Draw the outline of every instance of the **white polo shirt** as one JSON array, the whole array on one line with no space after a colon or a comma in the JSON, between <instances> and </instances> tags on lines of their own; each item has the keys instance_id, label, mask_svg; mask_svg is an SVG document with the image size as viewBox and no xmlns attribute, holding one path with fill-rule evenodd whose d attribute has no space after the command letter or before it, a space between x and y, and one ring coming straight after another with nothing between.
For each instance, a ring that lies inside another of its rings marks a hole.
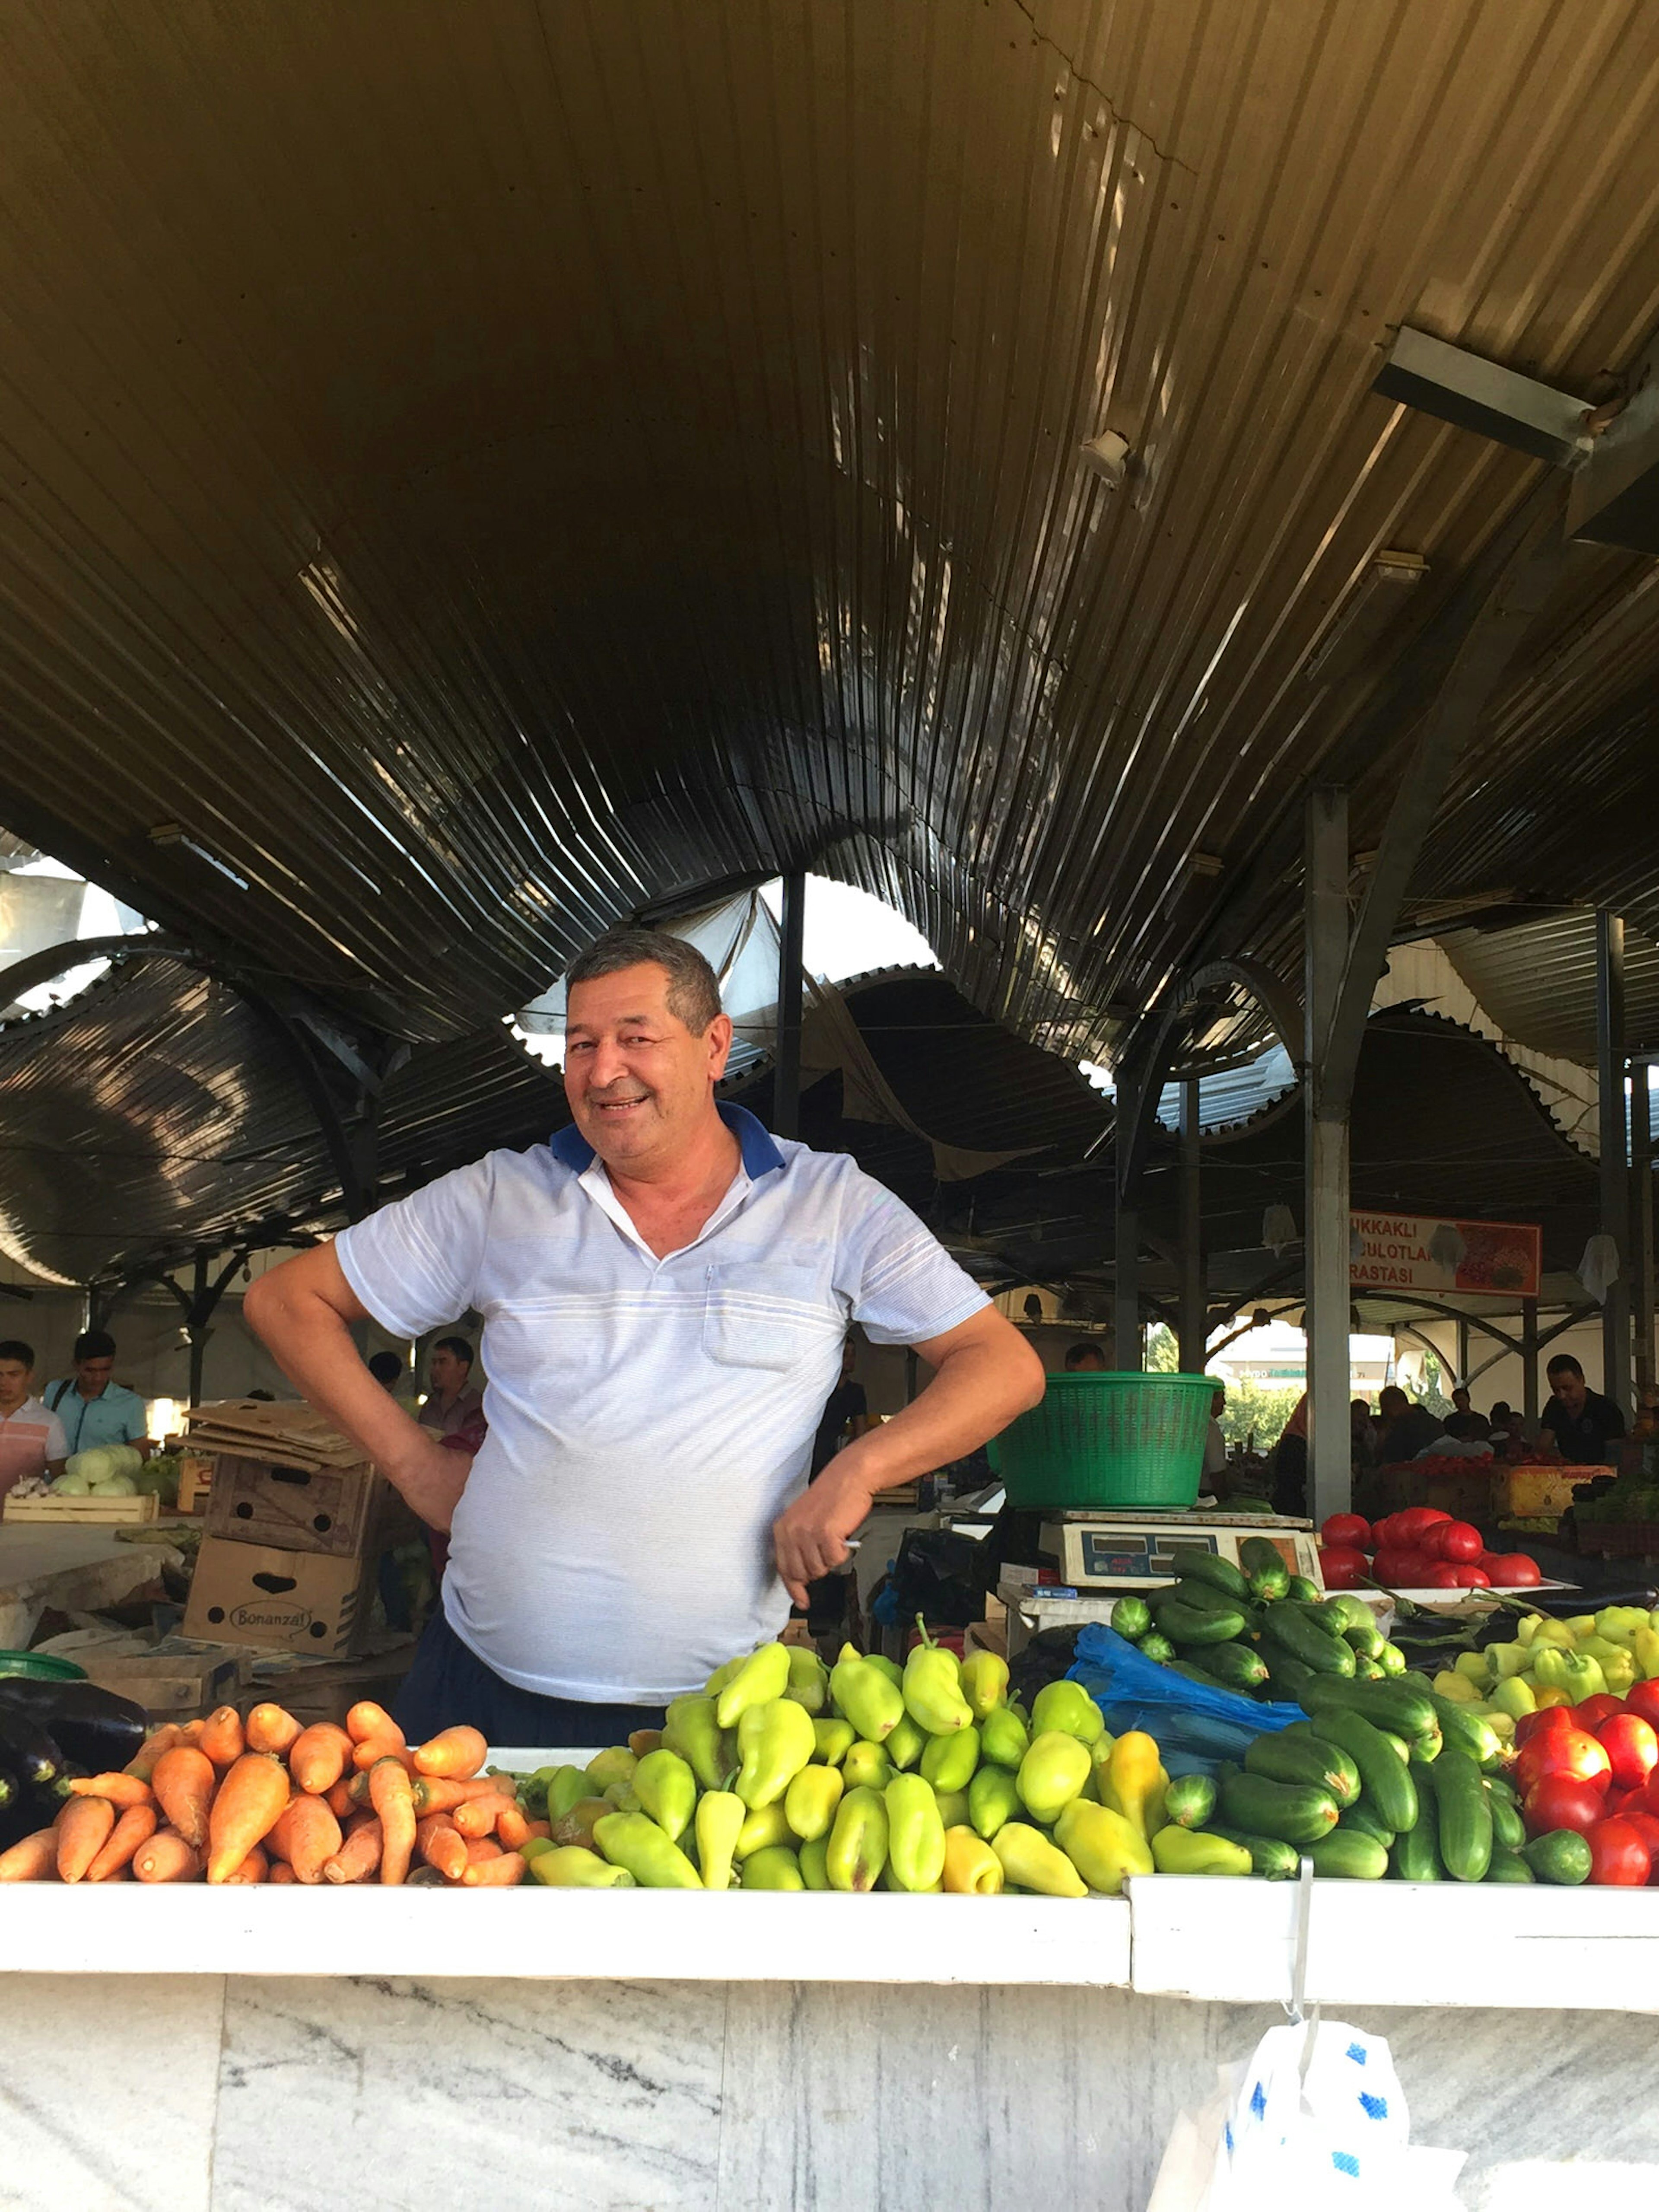
<instances>
[{"instance_id":1,"label":"white polo shirt","mask_svg":"<svg viewBox=\"0 0 1659 2212\"><path fill-rule=\"evenodd\" d=\"M495 1152L343 1231L335 1245L346 1278L369 1313L392 1335L415 1337L474 1308L483 1314L488 1431L455 1516L443 1595L447 1620L460 1639L507 1682L538 1693L592 1702L660 1704L700 1685L719 1663L778 1632L789 1608L771 1553L771 1523L805 1483L817 1425L835 1382L849 1320L880 1344L915 1343L943 1334L988 1303L908 1208L846 1158L775 1139L742 1108L720 1107L743 1153L732 1187L695 1243L659 1260L641 1238L592 1149L574 1126L524 1152Z\"/></svg>"},{"instance_id":2,"label":"white polo shirt","mask_svg":"<svg viewBox=\"0 0 1659 2212\"><path fill-rule=\"evenodd\" d=\"M9 1415L0 1415L0 1496L22 1480L43 1475L48 1463L63 1460L69 1455L64 1429L56 1414L50 1412L38 1395L27 1395Z\"/></svg>"}]
</instances>

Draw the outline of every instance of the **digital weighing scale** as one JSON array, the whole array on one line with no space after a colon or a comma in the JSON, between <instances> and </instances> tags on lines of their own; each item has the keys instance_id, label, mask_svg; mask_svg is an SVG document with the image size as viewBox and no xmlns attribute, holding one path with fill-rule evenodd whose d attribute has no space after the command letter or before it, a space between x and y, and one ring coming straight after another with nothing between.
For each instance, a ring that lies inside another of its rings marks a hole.
<instances>
[{"instance_id":1,"label":"digital weighing scale","mask_svg":"<svg viewBox=\"0 0 1659 2212\"><path fill-rule=\"evenodd\" d=\"M1240 1544L1250 1537L1267 1537L1274 1543L1289 1571L1322 1585L1312 1522L1304 1520L1250 1513L1230 1514L1217 1508L1195 1511L1057 1511L1043 1522L1037 1534L1041 1564L1055 1571L1060 1584L1077 1591L1123 1594L1176 1579L1180 1571L1171 1555L1176 1545L1205 1549L1237 1565Z\"/></svg>"}]
</instances>

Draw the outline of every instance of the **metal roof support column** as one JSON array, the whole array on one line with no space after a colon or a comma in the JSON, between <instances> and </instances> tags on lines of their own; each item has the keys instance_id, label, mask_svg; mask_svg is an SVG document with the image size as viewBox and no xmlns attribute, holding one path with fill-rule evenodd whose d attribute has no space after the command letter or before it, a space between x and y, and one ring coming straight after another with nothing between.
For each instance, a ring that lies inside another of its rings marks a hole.
<instances>
[{"instance_id":1,"label":"metal roof support column","mask_svg":"<svg viewBox=\"0 0 1659 2212\"><path fill-rule=\"evenodd\" d=\"M1534 1298L1522 1300L1522 1411L1525 1432L1529 1442L1537 1437L1540 1410L1538 1301Z\"/></svg>"},{"instance_id":2,"label":"metal roof support column","mask_svg":"<svg viewBox=\"0 0 1659 2212\"><path fill-rule=\"evenodd\" d=\"M1198 1077L1188 1077L1182 1081L1180 1102L1181 1206L1180 1292L1178 1314L1179 1365L1183 1373L1202 1373L1206 1360L1207 1300L1201 1209L1201 1165L1200 1133L1200 1088Z\"/></svg>"},{"instance_id":3,"label":"metal roof support column","mask_svg":"<svg viewBox=\"0 0 1659 2212\"><path fill-rule=\"evenodd\" d=\"M777 1010L777 1054L774 1086L773 1131L776 1136L799 1139L805 879L804 872L796 869L783 875Z\"/></svg>"},{"instance_id":4,"label":"metal roof support column","mask_svg":"<svg viewBox=\"0 0 1659 2212\"><path fill-rule=\"evenodd\" d=\"M1305 889L1305 1003L1310 1061L1305 1083L1305 1273L1308 1387L1308 1510L1316 1522L1349 1507L1352 1492L1349 1330L1350 1297L1350 1182L1348 1085L1329 1084L1333 1037L1350 950L1348 804L1346 791L1316 787L1308 797Z\"/></svg>"},{"instance_id":5,"label":"metal roof support column","mask_svg":"<svg viewBox=\"0 0 1659 2212\"><path fill-rule=\"evenodd\" d=\"M1632 1314L1636 1381L1638 1395L1655 1381L1655 1224L1652 1186L1652 1133L1650 1064L1644 1060L1632 1064L1631 1113L1631 1225Z\"/></svg>"},{"instance_id":6,"label":"metal roof support column","mask_svg":"<svg viewBox=\"0 0 1659 2212\"><path fill-rule=\"evenodd\" d=\"M1624 923L1620 916L1599 910L1596 918L1596 1012L1599 1100L1601 1231L1616 1244L1619 1258L1618 1277L1607 1287L1602 1304L1603 1391L1628 1414L1630 1409L1631 1335L1628 1135L1626 1104L1625 968Z\"/></svg>"}]
</instances>

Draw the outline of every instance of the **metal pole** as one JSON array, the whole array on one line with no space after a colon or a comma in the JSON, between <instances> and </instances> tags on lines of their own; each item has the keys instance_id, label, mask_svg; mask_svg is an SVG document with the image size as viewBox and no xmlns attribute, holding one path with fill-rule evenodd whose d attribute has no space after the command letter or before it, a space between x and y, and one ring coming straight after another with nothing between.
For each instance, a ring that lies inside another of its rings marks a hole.
<instances>
[{"instance_id":1,"label":"metal pole","mask_svg":"<svg viewBox=\"0 0 1659 2212\"><path fill-rule=\"evenodd\" d=\"M1304 1077L1305 1161L1304 1247L1309 1400L1308 1511L1316 1522L1349 1507L1352 1495L1349 1334L1350 1286L1350 1175L1347 1085L1339 1085L1335 1099L1327 1098L1325 1076L1350 945L1348 810L1346 792L1319 787L1308 798L1304 918L1308 1067Z\"/></svg>"},{"instance_id":2,"label":"metal pole","mask_svg":"<svg viewBox=\"0 0 1659 2212\"><path fill-rule=\"evenodd\" d=\"M1182 1081L1180 1097L1181 1195L1181 1262L1178 1316L1179 1365L1182 1372L1198 1374L1204 1372L1207 1350L1206 1274L1202 1230L1200 1121L1200 1101L1199 1079L1191 1076Z\"/></svg>"},{"instance_id":3,"label":"metal pole","mask_svg":"<svg viewBox=\"0 0 1659 2212\"><path fill-rule=\"evenodd\" d=\"M211 1310L207 1253L198 1249L194 1257L191 1299L187 1313L186 1332L189 1348L188 1397L192 1408L202 1403L206 1343L211 1332L207 1324L207 1313Z\"/></svg>"},{"instance_id":4,"label":"metal pole","mask_svg":"<svg viewBox=\"0 0 1659 2212\"><path fill-rule=\"evenodd\" d=\"M1119 1372L1139 1371L1143 1368L1145 1346L1139 1314L1139 1229L1137 1208L1126 1203L1120 1190L1115 1198L1114 1217L1115 1260L1115 1366Z\"/></svg>"},{"instance_id":5,"label":"metal pole","mask_svg":"<svg viewBox=\"0 0 1659 2212\"><path fill-rule=\"evenodd\" d=\"M1522 1344L1523 1419L1526 1436L1530 1441L1537 1437L1540 1407L1538 1301L1534 1298L1522 1301Z\"/></svg>"},{"instance_id":6,"label":"metal pole","mask_svg":"<svg viewBox=\"0 0 1659 2212\"><path fill-rule=\"evenodd\" d=\"M1619 1277L1608 1288L1602 1305L1603 1391L1628 1414L1631 1394L1631 1253L1626 1077L1624 926L1622 917L1601 910L1596 916L1596 997L1600 1146L1601 1229L1619 1248Z\"/></svg>"},{"instance_id":7,"label":"metal pole","mask_svg":"<svg viewBox=\"0 0 1659 2212\"><path fill-rule=\"evenodd\" d=\"M1469 1325L1467 1320L1460 1319L1456 1324L1455 1347L1456 1371L1455 1380L1457 1385L1465 1387L1468 1385L1470 1353Z\"/></svg>"},{"instance_id":8,"label":"metal pole","mask_svg":"<svg viewBox=\"0 0 1659 2212\"><path fill-rule=\"evenodd\" d=\"M1632 1064L1631 1108L1632 1333L1634 1340L1636 1380L1639 1389L1649 1388L1655 1381L1655 1226L1652 1182L1652 1130L1649 1062L1641 1060Z\"/></svg>"},{"instance_id":9,"label":"metal pole","mask_svg":"<svg viewBox=\"0 0 1659 2212\"><path fill-rule=\"evenodd\" d=\"M793 871L783 875L777 1007L777 1057L775 1078L773 1124L775 1134L792 1139L799 1137L803 980L804 917L805 879L803 871Z\"/></svg>"}]
</instances>

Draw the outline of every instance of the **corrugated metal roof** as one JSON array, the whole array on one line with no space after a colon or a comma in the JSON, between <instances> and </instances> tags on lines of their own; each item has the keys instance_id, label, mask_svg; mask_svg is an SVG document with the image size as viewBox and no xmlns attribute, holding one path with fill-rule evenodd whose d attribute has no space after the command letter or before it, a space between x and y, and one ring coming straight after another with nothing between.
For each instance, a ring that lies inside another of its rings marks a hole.
<instances>
[{"instance_id":1,"label":"corrugated metal roof","mask_svg":"<svg viewBox=\"0 0 1659 2212\"><path fill-rule=\"evenodd\" d=\"M1597 1058L1595 1015L1596 927L1595 914L1582 909L1523 921L1513 926L1444 932L1439 940L1451 963L1477 1000L1508 1034L1524 1044L1594 1069ZM1626 1030L1632 1046L1659 1045L1659 946L1629 926L1625 933Z\"/></svg>"},{"instance_id":2,"label":"corrugated metal roof","mask_svg":"<svg viewBox=\"0 0 1659 2212\"><path fill-rule=\"evenodd\" d=\"M599 923L685 887L810 862L900 903L981 1009L1097 1060L1274 839L1358 702L1302 672L1384 547L1426 556L1426 617L1536 478L1535 465L1370 395L1387 331L1405 319L1595 397L1659 320L1659 12L1637 0L769 0L315 5L183 0L146 12L19 0L0 35L0 213L7 362L0 406L0 817L169 924L415 1038L457 1037L533 995ZM1654 928L1651 568L1587 554L1459 777L1419 881L1425 892L1502 886L1624 900ZM1294 848L1227 930L1291 968L1297 934ZM1137 458L1117 495L1077 466L1078 442L1115 428ZM1403 714L1358 795L1360 838L1378 819L1409 730ZM150 837L179 822L250 888ZM1559 833L1564 762L1586 833Z\"/></svg>"}]
</instances>

